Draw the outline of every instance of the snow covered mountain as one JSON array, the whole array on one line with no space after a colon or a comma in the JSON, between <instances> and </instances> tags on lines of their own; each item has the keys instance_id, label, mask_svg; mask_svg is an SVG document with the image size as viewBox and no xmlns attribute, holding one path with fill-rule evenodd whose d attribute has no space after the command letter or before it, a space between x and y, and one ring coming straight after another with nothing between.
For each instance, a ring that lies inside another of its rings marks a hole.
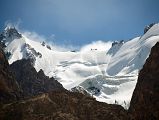
<instances>
[{"instance_id":1,"label":"snow covered mountain","mask_svg":"<svg viewBox=\"0 0 159 120\"><path fill-rule=\"evenodd\" d=\"M12 54L9 57L9 62L10 64L17 60L25 58L29 58L33 60L34 66L38 72L41 68L47 76L54 77L67 89L71 90L71 89L76 87L84 90L91 94L99 101L106 102L112 104L119 104L128 109L131 97L136 84L139 70L141 69L145 61L149 54L151 49L159 39L159 23L147 28L144 35L135 38L126 42L123 41L111 43L112 42L106 42L106 43L99 41L94 44L88 45L78 51L58 51L55 47L50 45L45 42L39 42L36 40L27 38L24 34L20 33L14 28L7 27L4 31L0 36L1 40L7 43L6 51Z\"/></svg>"}]
</instances>

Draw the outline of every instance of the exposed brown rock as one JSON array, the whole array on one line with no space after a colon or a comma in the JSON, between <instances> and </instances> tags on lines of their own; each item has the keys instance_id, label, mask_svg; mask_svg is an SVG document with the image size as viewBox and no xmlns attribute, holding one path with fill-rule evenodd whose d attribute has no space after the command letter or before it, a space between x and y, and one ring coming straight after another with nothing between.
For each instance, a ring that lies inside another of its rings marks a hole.
<instances>
[{"instance_id":1,"label":"exposed brown rock","mask_svg":"<svg viewBox=\"0 0 159 120\"><path fill-rule=\"evenodd\" d=\"M127 118L126 112L121 106L115 105L109 105L105 103L101 103L92 98L79 93L73 93L66 91L54 91L54 92L43 94L40 95L29 99L6 105L4 105L0 112L0 119L25 120L126 120Z\"/></svg>"},{"instance_id":2,"label":"exposed brown rock","mask_svg":"<svg viewBox=\"0 0 159 120\"><path fill-rule=\"evenodd\" d=\"M2 103L6 103L17 99L20 93L20 91L19 87L10 70L9 69L9 65L4 53L1 47L0 48L0 104Z\"/></svg>"},{"instance_id":3,"label":"exposed brown rock","mask_svg":"<svg viewBox=\"0 0 159 120\"><path fill-rule=\"evenodd\" d=\"M132 99L130 105L129 113L133 114L131 115L132 119L137 120L159 120L159 43L157 43L151 50L150 56L149 57L146 61L145 65L144 65L142 70L140 71L137 84L133 94Z\"/></svg>"}]
</instances>

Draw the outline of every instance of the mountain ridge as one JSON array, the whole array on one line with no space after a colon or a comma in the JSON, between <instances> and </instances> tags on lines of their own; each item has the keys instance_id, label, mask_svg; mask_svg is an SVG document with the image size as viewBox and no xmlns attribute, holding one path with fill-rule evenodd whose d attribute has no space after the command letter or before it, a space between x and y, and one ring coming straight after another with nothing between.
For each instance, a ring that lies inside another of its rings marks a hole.
<instances>
[{"instance_id":1,"label":"mountain ridge","mask_svg":"<svg viewBox=\"0 0 159 120\"><path fill-rule=\"evenodd\" d=\"M108 103L113 104L117 101L117 103L128 109L131 97L136 84L139 70L141 69L145 61L149 54L151 49L159 39L159 24L155 24L149 28L142 37L137 37L129 41L122 43L119 48L115 48L115 46L107 45L108 49L99 50L98 46L96 47L92 46L92 49L89 45L90 50L86 51L75 51L77 52L66 51L60 52L62 51L55 50L55 47L50 45L51 50L49 49L40 42L32 40L28 38L22 34L22 37L18 39L15 39L7 45L6 50L11 53L9 60L10 64L18 60L25 58L25 59L32 58L34 65L34 67L38 72L41 68L47 76L56 78L66 89L70 90L78 86L83 88L95 97L99 101ZM97 90L100 92L97 94L93 94Z\"/></svg>"},{"instance_id":2,"label":"mountain ridge","mask_svg":"<svg viewBox=\"0 0 159 120\"><path fill-rule=\"evenodd\" d=\"M96 101L93 97L83 95L77 92L72 92L65 90L49 91L42 93L38 95L30 96L28 98L24 98L17 100L12 99L12 101L5 103L0 103L0 119L25 120L31 120L29 119L38 120L50 119L59 120L103 120L107 119L114 120L157 120L159 117L158 110L159 106L158 101L159 96L158 92L158 88L159 66L158 62L159 58L159 41L152 49L150 54L144 66L140 72L138 80L131 102L130 107L128 111L124 110L121 106L117 105L112 105ZM0 57L2 62L0 65L5 65L7 61L4 56L2 57ZM8 72L7 72L5 76L13 74ZM0 70L4 69L0 66ZM20 62L18 61L15 63L17 64ZM0 79L0 84L2 80L4 79ZM9 67L5 68L9 70ZM0 73L0 76L4 74ZM7 81L9 79L6 79L6 83ZM24 62L23 60L20 61ZM1 51L0 54L1 56Z\"/></svg>"}]
</instances>

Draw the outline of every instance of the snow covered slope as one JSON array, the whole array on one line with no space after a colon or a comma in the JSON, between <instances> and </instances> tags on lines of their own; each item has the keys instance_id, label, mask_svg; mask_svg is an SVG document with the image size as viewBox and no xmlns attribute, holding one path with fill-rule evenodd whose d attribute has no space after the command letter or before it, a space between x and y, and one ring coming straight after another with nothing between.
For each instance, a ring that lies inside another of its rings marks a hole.
<instances>
[{"instance_id":1,"label":"snow covered slope","mask_svg":"<svg viewBox=\"0 0 159 120\"><path fill-rule=\"evenodd\" d=\"M131 40L124 43L124 41L117 42L111 43L113 42L106 42L98 41L91 44L85 46L78 51L62 51L56 50L54 46L49 45L44 42L38 42L34 40L28 39L25 35L21 34L17 34L17 30L13 30L15 34L10 33L10 36L6 35L11 28L6 29L2 36L4 40L6 40L8 44L6 50L11 53L9 60L10 64L17 60L24 58L31 58L37 71L43 69L45 74L51 77L51 76L55 77L58 81L62 83L65 88L70 90L70 89L75 87L80 86L94 96L97 100L113 104L119 104L128 109L129 104L133 91L135 87L138 74L138 72L142 67L145 61L149 54L152 47L159 39L159 24L154 24L142 37L137 37Z\"/></svg>"}]
</instances>

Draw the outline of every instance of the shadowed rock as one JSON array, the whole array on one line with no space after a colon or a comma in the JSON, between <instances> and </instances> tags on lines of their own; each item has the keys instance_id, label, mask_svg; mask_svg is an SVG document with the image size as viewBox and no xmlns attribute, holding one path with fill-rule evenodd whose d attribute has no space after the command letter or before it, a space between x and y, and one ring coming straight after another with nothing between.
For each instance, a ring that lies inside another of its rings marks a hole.
<instances>
[{"instance_id":1,"label":"shadowed rock","mask_svg":"<svg viewBox=\"0 0 159 120\"><path fill-rule=\"evenodd\" d=\"M151 50L150 56L149 57L146 61L145 65L144 65L142 70L140 71L137 84L133 94L132 99L130 105L129 113L133 114L131 115L132 119L137 120L159 120L159 43L157 43Z\"/></svg>"},{"instance_id":2,"label":"shadowed rock","mask_svg":"<svg viewBox=\"0 0 159 120\"><path fill-rule=\"evenodd\" d=\"M32 64L32 61L28 59L29 60L23 59L15 62L11 65L10 66L11 69L15 75L15 77L19 85L23 92L23 95L26 96L33 96L41 93L45 93L50 91L59 90L64 90L63 86L52 77L52 78L47 77L41 69L38 73L35 69Z\"/></svg>"},{"instance_id":3,"label":"shadowed rock","mask_svg":"<svg viewBox=\"0 0 159 120\"><path fill-rule=\"evenodd\" d=\"M1 109L0 114L0 119L25 120L75 120L122 120L126 120L127 118L126 112L121 106L117 105L110 105L96 101L95 99L84 95L79 93L73 93L66 91L55 91L50 93L42 94L32 98L7 105L4 105L3 109Z\"/></svg>"},{"instance_id":4,"label":"shadowed rock","mask_svg":"<svg viewBox=\"0 0 159 120\"><path fill-rule=\"evenodd\" d=\"M9 65L2 48L1 47L0 45L0 104L3 103L7 103L12 101L17 100L18 96L20 96L20 90L18 85L12 73L9 68Z\"/></svg>"},{"instance_id":5,"label":"shadowed rock","mask_svg":"<svg viewBox=\"0 0 159 120\"><path fill-rule=\"evenodd\" d=\"M152 26L156 23L151 23L151 24L146 26L144 29L144 35Z\"/></svg>"}]
</instances>

